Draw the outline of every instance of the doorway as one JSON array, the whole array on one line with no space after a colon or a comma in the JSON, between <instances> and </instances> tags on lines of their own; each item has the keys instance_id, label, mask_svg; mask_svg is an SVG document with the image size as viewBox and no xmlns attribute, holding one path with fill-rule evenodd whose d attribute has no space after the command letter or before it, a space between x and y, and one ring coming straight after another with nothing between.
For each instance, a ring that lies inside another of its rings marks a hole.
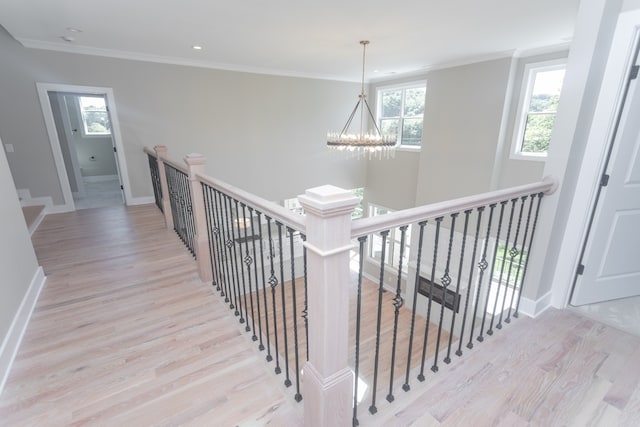
<instances>
[{"instance_id":1,"label":"doorway","mask_svg":"<svg viewBox=\"0 0 640 427\"><path fill-rule=\"evenodd\" d=\"M54 159L64 198L65 204L59 211L67 211L108 206L119 204L129 204L131 197L128 177L113 91L107 88L37 83L37 88Z\"/></svg>"},{"instance_id":2,"label":"doorway","mask_svg":"<svg viewBox=\"0 0 640 427\"><path fill-rule=\"evenodd\" d=\"M58 137L76 209L84 209L120 205L124 203L112 136L110 120L105 96L57 92L50 91L48 94Z\"/></svg>"}]
</instances>

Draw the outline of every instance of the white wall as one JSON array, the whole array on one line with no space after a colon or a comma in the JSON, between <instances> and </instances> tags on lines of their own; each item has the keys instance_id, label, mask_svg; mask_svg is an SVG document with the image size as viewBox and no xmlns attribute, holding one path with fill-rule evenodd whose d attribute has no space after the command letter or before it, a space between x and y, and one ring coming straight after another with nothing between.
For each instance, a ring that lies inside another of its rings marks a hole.
<instances>
[{"instance_id":1,"label":"white wall","mask_svg":"<svg viewBox=\"0 0 640 427\"><path fill-rule=\"evenodd\" d=\"M325 138L327 131L341 128L357 100L358 84L320 80L271 76L89 56L23 48L1 28L0 33L0 92L0 136L8 143L14 144L16 152L9 163L18 188L29 188L33 196L51 196L56 204L62 204L63 200L35 87L36 82L108 87L114 90L133 197L152 196L147 160L142 151L144 146L167 145L171 158L179 160L191 152L199 152L208 157L207 173L271 200L279 200L301 194L304 189L323 184L331 184L347 188L364 187L367 163L328 153Z\"/></svg>"}]
</instances>

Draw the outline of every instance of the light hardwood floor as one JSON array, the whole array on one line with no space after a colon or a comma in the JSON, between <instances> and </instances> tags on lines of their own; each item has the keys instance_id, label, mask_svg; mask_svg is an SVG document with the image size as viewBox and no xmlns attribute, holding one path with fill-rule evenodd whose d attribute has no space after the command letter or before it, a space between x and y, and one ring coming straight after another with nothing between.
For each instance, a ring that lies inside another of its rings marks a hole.
<instances>
[{"instance_id":1,"label":"light hardwood floor","mask_svg":"<svg viewBox=\"0 0 640 427\"><path fill-rule=\"evenodd\" d=\"M56 426L107 425L130 426L163 425L227 426L238 425L300 425L301 408L268 369L232 315L213 293L210 285L201 283L197 277L195 263L174 232L165 229L162 216L154 205L130 208L114 207L47 216L33 237L38 258L48 277L0 400L0 426Z\"/></svg>"},{"instance_id":2,"label":"light hardwood floor","mask_svg":"<svg viewBox=\"0 0 640 427\"><path fill-rule=\"evenodd\" d=\"M48 216L34 235L35 248L48 279L0 401L0 426L118 425L123 426L172 425L215 426L253 425L300 426L302 405L293 402L293 392L282 385L283 375L275 376L256 345L209 285L198 281L194 262L173 231L165 230L156 206L119 207ZM435 374L427 370L425 383L412 380L410 393L398 389L391 405L380 395L377 415L369 415L365 404L359 411L360 426L640 426L640 338L567 311L548 310L536 319L520 318L458 357Z\"/></svg>"}]
</instances>

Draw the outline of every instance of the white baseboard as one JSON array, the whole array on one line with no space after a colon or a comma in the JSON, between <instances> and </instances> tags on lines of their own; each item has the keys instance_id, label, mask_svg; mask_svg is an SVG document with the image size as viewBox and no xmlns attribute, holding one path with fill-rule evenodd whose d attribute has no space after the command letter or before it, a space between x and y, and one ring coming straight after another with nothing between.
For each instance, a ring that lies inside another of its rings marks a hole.
<instances>
[{"instance_id":1,"label":"white baseboard","mask_svg":"<svg viewBox=\"0 0 640 427\"><path fill-rule=\"evenodd\" d=\"M52 198L48 196L42 197L32 197L29 189L18 189L17 191L20 201L21 206L33 206L40 205L45 206L45 209L53 205Z\"/></svg>"},{"instance_id":2,"label":"white baseboard","mask_svg":"<svg viewBox=\"0 0 640 427\"><path fill-rule=\"evenodd\" d=\"M97 182L108 181L112 180L119 179L119 177L116 173L116 175L105 175L87 176L83 176L82 179L85 182Z\"/></svg>"},{"instance_id":3,"label":"white baseboard","mask_svg":"<svg viewBox=\"0 0 640 427\"><path fill-rule=\"evenodd\" d=\"M141 205L146 204L150 204L155 203L155 198L152 196L148 197L135 197L130 199L127 204L129 206Z\"/></svg>"},{"instance_id":4,"label":"white baseboard","mask_svg":"<svg viewBox=\"0 0 640 427\"><path fill-rule=\"evenodd\" d=\"M0 347L0 395L1 395L16 355L37 301L46 280L42 267L38 267L36 272L7 333Z\"/></svg>"},{"instance_id":5,"label":"white baseboard","mask_svg":"<svg viewBox=\"0 0 640 427\"><path fill-rule=\"evenodd\" d=\"M535 318L551 306L552 291L551 291L536 300L532 300L524 297L522 297L520 301L519 312L531 318Z\"/></svg>"},{"instance_id":6,"label":"white baseboard","mask_svg":"<svg viewBox=\"0 0 640 427\"><path fill-rule=\"evenodd\" d=\"M39 214L38 216L33 223L29 226L28 230L31 236L35 232L43 220L47 213L47 211L46 206Z\"/></svg>"}]
</instances>

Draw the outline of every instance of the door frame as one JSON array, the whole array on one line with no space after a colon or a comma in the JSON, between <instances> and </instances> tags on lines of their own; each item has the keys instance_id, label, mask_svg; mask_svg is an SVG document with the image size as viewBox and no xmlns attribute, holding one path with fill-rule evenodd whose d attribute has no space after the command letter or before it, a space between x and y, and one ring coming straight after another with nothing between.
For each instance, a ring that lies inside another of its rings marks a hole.
<instances>
[{"instance_id":1,"label":"door frame","mask_svg":"<svg viewBox=\"0 0 640 427\"><path fill-rule=\"evenodd\" d=\"M591 215L596 206L598 189L605 166L606 155L612 143L611 138L624 95L629 70L634 57L634 50L640 38L640 10L620 13L611 44L610 50L599 93L598 103L595 109L579 172L567 222L562 239L558 260L554 274L552 288L552 306L563 309L568 306L573 286L574 279L581 257L581 251L587 237Z\"/></svg>"},{"instance_id":2,"label":"door frame","mask_svg":"<svg viewBox=\"0 0 640 427\"><path fill-rule=\"evenodd\" d=\"M36 85L54 160L65 203L58 211L75 211L75 206L57 133L48 94L50 92L62 92L95 95L104 95L108 106L111 123L112 138L116 151L115 155L121 182L124 188L125 205L131 205L132 199L130 184L122 140L115 98L112 88L36 82Z\"/></svg>"}]
</instances>

